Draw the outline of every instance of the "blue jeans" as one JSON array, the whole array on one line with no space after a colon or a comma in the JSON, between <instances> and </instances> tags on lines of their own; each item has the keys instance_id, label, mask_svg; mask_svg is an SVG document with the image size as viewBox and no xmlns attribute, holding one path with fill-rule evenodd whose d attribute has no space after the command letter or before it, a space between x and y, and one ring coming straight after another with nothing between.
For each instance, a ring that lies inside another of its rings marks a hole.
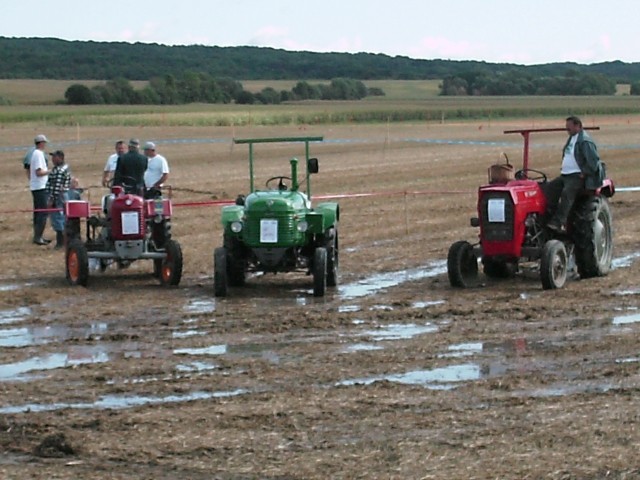
<instances>
[{"instance_id":1,"label":"blue jeans","mask_svg":"<svg viewBox=\"0 0 640 480\"><path fill-rule=\"evenodd\" d=\"M59 208L62 210L55 212L51 212L50 216L50 220L52 228L57 232L63 232L65 224L64 207L64 201L60 198L54 202L53 208Z\"/></svg>"}]
</instances>

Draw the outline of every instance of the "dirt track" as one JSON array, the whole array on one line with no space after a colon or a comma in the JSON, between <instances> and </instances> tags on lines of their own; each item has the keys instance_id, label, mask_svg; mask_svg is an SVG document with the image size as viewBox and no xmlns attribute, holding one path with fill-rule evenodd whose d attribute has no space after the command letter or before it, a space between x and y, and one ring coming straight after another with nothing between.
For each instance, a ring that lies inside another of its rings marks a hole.
<instances>
[{"instance_id":1,"label":"dirt track","mask_svg":"<svg viewBox=\"0 0 640 480\"><path fill-rule=\"evenodd\" d=\"M341 285L322 299L312 297L310 276L284 275L251 278L244 290L233 289L228 299L213 299L212 250L221 243L219 207L176 206L173 231L185 254L184 276L178 288L162 289L151 276L151 263L138 262L127 269L92 272L89 289L66 286L62 253L30 244L30 214L15 212L32 204L19 163L22 152L0 152L6 174L0 182L0 227L4 243L0 266L0 478L68 479L437 478L640 478L639 392L640 220L637 207L639 192L619 192L611 200L615 231L614 267L607 277L571 282L562 290L543 291L535 271L527 268L510 282L485 281L479 289L455 290L448 285L445 266L448 246L457 239L475 240L468 218L474 214L477 186L486 181L486 169L505 151L514 164L521 160L521 138L501 133L512 128L561 126L561 122L537 121L527 123L310 127L306 129L157 129L43 130L64 151L85 186L98 184L101 170L117 136L156 141L171 164L175 204L230 198L247 191L247 147L231 145L230 137L324 135L326 141L310 148L320 160L320 172L313 181L313 194L384 192L394 195L341 199ZM640 117L587 119L602 126L594 135L617 187L640 186L637 138ZM564 134L533 137L532 159L536 168L556 175ZM288 158L304 155L300 148L266 144L256 151L264 176L288 174ZM35 131L5 129L0 147L27 144ZM104 190L91 187L89 197L97 203ZM201 139L190 143L168 143L172 139Z\"/></svg>"}]
</instances>

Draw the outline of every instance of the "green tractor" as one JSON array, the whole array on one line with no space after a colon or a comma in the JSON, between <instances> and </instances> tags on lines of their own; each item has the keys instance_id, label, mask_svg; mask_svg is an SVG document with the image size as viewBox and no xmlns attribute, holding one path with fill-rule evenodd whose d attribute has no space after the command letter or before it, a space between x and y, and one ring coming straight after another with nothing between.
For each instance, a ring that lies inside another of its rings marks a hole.
<instances>
[{"instance_id":1,"label":"green tractor","mask_svg":"<svg viewBox=\"0 0 640 480\"><path fill-rule=\"evenodd\" d=\"M249 163L250 193L246 196L239 196L234 205L223 206L221 218L223 229L223 246L214 249L214 292L217 297L227 296L230 287L243 287L249 273L272 273L304 271L313 277L313 296L324 297L327 286L334 287L338 282L339 239L338 235L339 205L335 202L320 203L312 209L310 176L319 171L318 158L309 158L309 143L322 141L324 137L276 137L252 139L234 139L234 144L249 144ZM305 142L305 176L306 192L301 191L298 176L299 159L295 158L290 159L290 174L273 176L266 180L264 189L256 189L254 185L254 143Z\"/></svg>"}]
</instances>

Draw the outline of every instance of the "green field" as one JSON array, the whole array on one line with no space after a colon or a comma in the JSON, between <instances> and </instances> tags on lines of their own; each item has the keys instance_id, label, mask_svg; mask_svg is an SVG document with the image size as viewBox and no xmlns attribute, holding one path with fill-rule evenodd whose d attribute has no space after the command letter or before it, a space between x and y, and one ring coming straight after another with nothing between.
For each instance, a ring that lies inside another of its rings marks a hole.
<instances>
[{"instance_id":1,"label":"green field","mask_svg":"<svg viewBox=\"0 0 640 480\"><path fill-rule=\"evenodd\" d=\"M613 96L493 97L438 97L438 81L368 81L367 86L381 88L387 95L379 97L371 97L358 101L315 101L295 102L277 105L196 104L163 106L159 105L108 105L72 106L58 104L73 81L17 80L0 80L0 96L11 101L12 105L0 106L0 122L7 124L15 123L66 126L74 125L91 126L211 126L246 125L287 125L345 123L438 122L542 116L625 114L640 114L640 97L621 94ZM256 92L269 86L278 90L291 89L295 81L243 81L244 88ZM145 82L133 82L134 88L140 88ZM90 86L100 82L82 82Z\"/></svg>"}]
</instances>

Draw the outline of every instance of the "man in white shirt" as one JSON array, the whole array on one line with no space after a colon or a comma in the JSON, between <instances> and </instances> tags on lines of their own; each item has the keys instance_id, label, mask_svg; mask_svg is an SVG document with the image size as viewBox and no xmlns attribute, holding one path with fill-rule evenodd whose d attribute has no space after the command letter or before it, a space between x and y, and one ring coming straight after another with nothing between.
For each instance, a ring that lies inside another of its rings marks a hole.
<instances>
[{"instance_id":1,"label":"man in white shirt","mask_svg":"<svg viewBox=\"0 0 640 480\"><path fill-rule=\"evenodd\" d=\"M118 158L126 152L127 148L124 141L120 140L115 143L115 153L109 156L106 163L104 168L102 180L102 184L104 187L108 187L109 183L112 179L114 175L116 169Z\"/></svg>"},{"instance_id":2,"label":"man in white shirt","mask_svg":"<svg viewBox=\"0 0 640 480\"><path fill-rule=\"evenodd\" d=\"M147 142L144 146L144 154L148 159L148 164L144 176L145 187L147 191L154 189L159 191L168 178L170 170L166 158L156 153L156 145L152 142Z\"/></svg>"},{"instance_id":3,"label":"man in white shirt","mask_svg":"<svg viewBox=\"0 0 640 480\"><path fill-rule=\"evenodd\" d=\"M49 195L46 188L49 171L47 165L47 161L44 150L48 141L45 135L37 135L34 140L36 147L31 156L30 161L30 188L33 199L33 228L34 230L33 243L39 245L47 245L50 240L43 238L48 213L46 210L48 206Z\"/></svg>"}]
</instances>

